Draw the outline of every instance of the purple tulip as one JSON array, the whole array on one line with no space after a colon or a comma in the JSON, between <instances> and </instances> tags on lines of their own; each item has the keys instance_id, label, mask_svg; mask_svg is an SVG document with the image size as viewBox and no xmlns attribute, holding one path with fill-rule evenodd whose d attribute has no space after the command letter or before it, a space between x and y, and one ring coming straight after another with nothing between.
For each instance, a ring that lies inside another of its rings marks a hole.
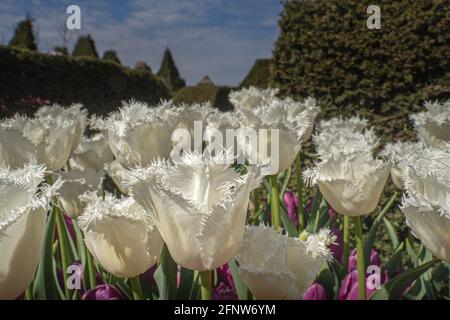
<instances>
[{"instance_id":1,"label":"purple tulip","mask_svg":"<svg viewBox=\"0 0 450 320\"><path fill-rule=\"evenodd\" d=\"M154 274L157 268L157 266L155 263L154 265L147 270L147 271L140 275L141 280L145 283L147 283L150 285L156 285L156 282L154 278Z\"/></svg>"},{"instance_id":2,"label":"purple tulip","mask_svg":"<svg viewBox=\"0 0 450 320\"><path fill-rule=\"evenodd\" d=\"M348 271L349 272L353 270L357 269L357 262L358 262L357 258L357 254L356 249L353 249L353 250L349 258ZM370 259L370 264L368 265L375 265L379 266L381 265L381 261L377 251L373 248L372 247Z\"/></svg>"},{"instance_id":3,"label":"purple tulip","mask_svg":"<svg viewBox=\"0 0 450 320\"><path fill-rule=\"evenodd\" d=\"M326 291L324 287L318 283L315 283L307 289L303 296L303 300L327 300L327 296Z\"/></svg>"},{"instance_id":4,"label":"purple tulip","mask_svg":"<svg viewBox=\"0 0 450 320\"><path fill-rule=\"evenodd\" d=\"M304 207L304 211L308 213L311 213L312 212L313 202L313 198L309 198L306 202L305 206Z\"/></svg>"},{"instance_id":5,"label":"purple tulip","mask_svg":"<svg viewBox=\"0 0 450 320\"><path fill-rule=\"evenodd\" d=\"M298 199L296 195L293 192L287 191L284 195L283 199L287 209L287 212L288 216L295 226L298 226L298 215L297 211Z\"/></svg>"},{"instance_id":6,"label":"purple tulip","mask_svg":"<svg viewBox=\"0 0 450 320\"><path fill-rule=\"evenodd\" d=\"M121 292L113 285L102 284L97 286L93 289L89 290L82 296L82 300L124 300L125 298Z\"/></svg>"},{"instance_id":7,"label":"purple tulip","mask_svg":"<svg viewBox=\"0 0 450 320\"><path fill-rule=\"evenodd\" d=\"M328 206L328 213L329 217L333 219L334 218L336 217L337 213L329 204Z\"/></svg>"},{"instance_id":8,"label":"purple tulip","mask_svg":"<svg viewBox=\"0 0 450 320\"><path fill-rule=\"evenodd\" d=\"M336 237L336 239L333 244L330 245L330 249L334 258L339 262L342 264L343 262L343 235L340 229L336 228L332 228L332 232Z\"/></svg>"},{"instance_id":9,"label":"purple tulip","mask_svg":"<svg viewBox=\"0 0 450 320\"><path fill-rule=\"evenodd\" d=\"M359 288L358 283L358 270L353 270L347 274L342 283L338 295L338 300L358 300L358 292ZM371 276L366 274L366 297L368 298L378 289L374 287L367 285L369 282L368 276ZM389 280L387 272L382 272L380 276L380 285L385 284Z\"/></svg>"},{"instance_id":10,"label":"purple tulip","mask_svg":"<svg viewBox=\"0 0 450 320\"><path fill-rule=\"evenodd\" d=\"M219 283L218 287L213 289L213 296L214 300L237 300L238 298L231 270L228 264L225 264L217 269L217 282Z\"/></svg>"}]
</instances>

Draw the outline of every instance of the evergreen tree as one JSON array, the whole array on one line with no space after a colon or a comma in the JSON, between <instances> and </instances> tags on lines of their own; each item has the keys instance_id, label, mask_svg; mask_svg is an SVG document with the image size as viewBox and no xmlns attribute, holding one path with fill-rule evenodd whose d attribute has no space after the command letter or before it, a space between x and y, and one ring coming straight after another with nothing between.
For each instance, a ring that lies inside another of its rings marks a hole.
<instances>
[{"instance_id":1,"label":"evergreen tree","mask_svg":"<svg viewBox=\"0 0 450 320\"><path fill-rule=\"evenodd\" d=\"M35 51L37 50L37 47L33 30L33 24L32 26L33 21L30 17L26 16L28 17L23 21L19 22L17 26L13 37L10 42L10 45L19 48Z\"/></svg>"},{"instance_id":2,"label":"evergreen tree","mask_svg":"<svg viewBox=\"0 0 450 320\"><path fill-rule=\"evenodd\" d=\"M106 50L103 55L103 59L106 60L114 62L118 64L122 64L121 63L116 52L112 50Z\"/></svg>"},{"instance_id":3,"label":"evergreen tree","mask_svg":"<svg viewBox=\"0 0 450 320\"><path fill-rule=\"evenodd\" d=\"M85 36L83 36L79 38L72 53L72 56L77 57L83 56L87 57L91 57L98 58L98 54L93 40L89 35Z\"/></svg>"},{"instance_id":4,"label":"evergreen tree","mask_svg":"<svg viewBox=\"0 0 450 320\"><path fill-rule=\"evenodd\" d=\"M167 48L164 53L164 56L161 65L160 69L157 75L164 81L168 88L172 91L176 91L184 87L185 87L185 80L181 78L178 70L176 66L171 53L169 49Z\"/></svg>"}]
</instances>

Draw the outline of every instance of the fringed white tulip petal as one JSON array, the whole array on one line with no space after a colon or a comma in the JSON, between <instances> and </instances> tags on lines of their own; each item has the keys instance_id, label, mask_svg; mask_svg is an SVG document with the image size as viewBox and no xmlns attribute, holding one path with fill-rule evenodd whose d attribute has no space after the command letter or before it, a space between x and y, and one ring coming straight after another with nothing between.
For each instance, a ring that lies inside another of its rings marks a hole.
<instances>
[{"instance_id":1,"label":"fringed white tulip petal","mask_svg":"<svg viewBox=\"0 0 450 320\"><path fill-rule=\"evenodd\" d=\"M13 169L21 168L27 163L29 163L34 157L32 143L23 136L23 129L28 118L17 115L15 117L1 121L0 122L0 162L4 162Z\"/></svg>"},{"instance_id":2,"label":"fringed white tulip petal","mask_svg":"<svg viewBox=\"0 0 450 320\"><path fill-rule=\"evenodd\" d=\"M61 177L63 180L63 184L57 196L60 205L63 213L70 218L77 218L81 213L83 209L83 205L81 197L85 192L99 190L100 188L103 177L103 172L87 168L83 170L73 169L67 172L62 173Z\"/></svg>"},{"instance_id":3,"label":"fringed white tulip petal","mask_svg":"<svg viewBox=\"0 0 450 320\"><path fill-rule=\"evenodd\" d=\"M76 148L69 161L72 168L77 168L81 170L87 168L98 172L104 169L104 165L109 162L113 161L113 155L109 147L103 134L96 134L90 138L84 137L77 149Z\"/></svg>"},{"instance_id":4,"label":"fringed white tulip petal","mask_svg":"<svg viewBox=\"0 0 450 320\"><path fill-rule=\"evenodd\" d=\"M103 201L93 194L85 196L86 207L83 213L78 219L78 224L84 233L86 245L91 253L107 271L118 277L134 277L146 271L155 263L161 252L163 244L159 231L155 228L151 219L139 205L131 198L115 199L108 193Z\"/></svg>"},{"instance_id":5,"label":"fringed white tulip petal","mask_svg":"<svg viewBox=\"0 0 450 320\"><path fill-rule=\"evenodd\" d=\"M119 190L124 194L129 194L129 189L125 182L126 181L129 174L128 170L121 166L119 162L117 161L113 161L110 163L105 165L105 169Z\"/></svg>"},{"instance_id":6,"label":"fringed white tulip petal","mask_svg":"<svg viewBox=\"0 0 450 320\"><path fill-rule=\"evenodd\" d=\"M229 95L229 99L235 108L240 109L252 110L257 107L270 104L276 97L278 93L278 89L268 89L262 90L255 87L248 87L250 88L245 88L238 91L231 91Z\"/></svg>"},{"instance_id":7,"label":"fringed white tulip petal","mask_svg":"<svg viewBox=\"0 0 450 320\"><path fill-rule=\"evenodd\" d=\"M15 171L11 171L4 164L0 164L0 251L1 255L0 264L0 299L15 299L27 288L34 277L43 243L46 223L46 214L51 196L60 183L56 182L55 187L50 188L46 186L38 187L43 181L45 168L41 166L29 165Z\"/></svg>"},{"instance_id":8,"label":"fringed white tulip petal","mask_svg":"<svg viewBox=\"0 0 450 320\"><path fill-rule=\"evenodd\" d=\"M450 141L450 100L443 103L433 102L426 102L425 105L426 111L410 116L414 123L416 130L421 140L427 145L431 147L440 148L445 147L445 143Z\"/></svg>"},{"instance_id":9,"label":"fringed white tulip petal","mask_svg":"<svg viewBox=\"0 0 450 320\"><path fill-rule=\"evenodd\" d=\"M415 237L421 240L425 247L436 257L450 263L450 217L432 208L418 207L407 203L402 206L402 211L405 215L408 226L411 228Z\"/></svg>"}]
</instances>

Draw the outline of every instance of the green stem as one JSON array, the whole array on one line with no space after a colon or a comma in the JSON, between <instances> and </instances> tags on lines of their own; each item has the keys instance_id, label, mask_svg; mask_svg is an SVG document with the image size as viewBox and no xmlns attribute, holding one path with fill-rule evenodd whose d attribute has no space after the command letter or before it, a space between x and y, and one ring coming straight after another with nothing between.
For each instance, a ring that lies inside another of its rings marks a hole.
<instances>
[{"instance_id":1,"label":"green stem","mask_svg":"<svg viewBox=\"0 0 450 320\"><path fill-rule=\"evenodd\" d=\"M356 246L357 254L358 280L359 296L359 300L366 300L366 274L364 255L364 247L362 235L362 228L361 217L359 216L353 218L355 229Z\"/></svg>"},{"instance_id":2,"label":"green stem","mask_svg":"<svg viewBox=\"0 0 450 320\"><path fill-rule=\"evenodd\" d=\"M271 207L272 225L274 226L275 230L278 230L281 226L280 204L279 193L279 189L277 175L273 175L269 177L271 185Z\"/></svg>"},{"instance_id":3,"label":"green stem","mask_svg":"<svg viewBox=\"0 0 450 320\"><path fill-rule=\"evenodd\" d=\"M136 300L143 300L143 294L139 277L139 275L136 276L130 279L132 289L133 299Z\"/></svg>"},{"instance_id":4,"label":"green stem","mask_svg":"<svg viewBox=\"0 0 450 320\"><path fill-rule=\"evenodd\" d=\"M93 261L93 257L92 256L88 250L86 250L87 265L89 278L89 287L92 289L96 287L96 272Z\"/></svg>"},{"instance_id":5,"label":"green stem","mask_svg":"<svg viewBox=\"0 0 450 320\"><path fill-rule=\"evenodd\" d=\"M343 271L344 275L347 274L348 270L348 266L350 253L350 220L349 216L344 216L343 219Z\"/></svg>"},{"instance_id":6,"label":"green stem","mask_svg":"<svg viewBox=\"0 0 450 320\"><path fill-rule=\"evenodd\" d=\"M207 270L208 271L203 271L199 272L200 274L200 278L201 294L202 300L211 300L212 298L211 276L211 271Z\"/></svg>"},{"instance_id":7,"label":"green stem","mask_svg":"<svg viewBox=\"0 0 450 320\"><path fill-rule=\"evenodd\" d=\"M260 190L261 189L257 188L253 191L254 197L254 217L259 212L261 203L260 199L261 197Z\"/></svg>"},{"instance_id":8,"label":"green stem","mask_svg":"<svg viewBox=\"0 0 450 320\"><path fill-rule=\"evenodd\" d=\"M304 230L305 226L304 222L303 203L303 185L301 169L301 156L300 152L299 152L296 158L296 180L297 184L298 210L298 218L299 230L299 234Z\"/></svg>"},{"instance_id":9,"label":"green stem","mask_svg":"<svg viewBox=\"0 0 450 320\"><path fill-rule=\"evenodd\" d=\"M67 299L70 299L70 291L67 286L67 281L68 277L67 272L70 262L69 263L68 250L68 242L66 236L67 236L64 230L64 220L63 215L57 206L55 209L56 224L59 240L60 253L61 257L62 270L64 281L64 288L65 294Z\"/></svg>"}]
</instances>

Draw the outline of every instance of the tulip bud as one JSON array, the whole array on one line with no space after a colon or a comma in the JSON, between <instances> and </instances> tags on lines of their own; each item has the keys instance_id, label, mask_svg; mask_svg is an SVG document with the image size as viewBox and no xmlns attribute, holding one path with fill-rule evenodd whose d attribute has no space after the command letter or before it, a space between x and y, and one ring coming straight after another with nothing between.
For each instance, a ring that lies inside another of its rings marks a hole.
<instances>
[{"instance_id":1,"label":"tulip bud","mask_svg":"<svg viewBox=\"0 0 450 320\"><path fill-rule=\"evenodd\" d=\"M318 283L315 283L307 289L303 296L303 300L327 300L327 296L326 291L324 287Z\"/></svg>"},{"instance_id":2,"label":"tulip bud","mask_svg":"<svg viewBox=\"0 0 450 320\"><path fill-rule=\"evenodd\" d=\"M358 261L356 249L353 249L349 258L348 268L348 272L352 271L357 269L357 263ZM381 265L381 261L379 257L378 253L373 247L371 250L370 260L370 264L368 265L375 265L379 266Z\"/></svg>"},{"instance_id":3,"label":"tulip bud","mask_svg":"<svg viewBox=\"0 0 450 320\"><path fill-rule=\"evenodd\" d=\"M293 223L297 226L298 224L298 218L297 205L298 201L297 197L293 192L287 191L284 195L283 199L287 209L288 216Z\"/></svg>"},{"instance_id":4,"label":"tulip bud","mask_svg":"<svg viewBox=\"0 0 450 320\"><path fill-rule=\"evenodd\" d=\"M125 298L118 288L113 285L103 284L101 284L92 289L88 290L82 297L82 300L125 300Z\"/></svg>"},{"instance_id":5,"label":"tulip bud","mask_svg":"<svg viewBox=\"0 0 450 320\"><path fill-rule=\"evenodd\" d=\"M338 300L358 300L358 270L351 270L345 277L341 285L338 295ZM385 284L389 279L387 272L383 272L379 275L380 277L380 285ZM366 297L369 298L378 288L366 285ZM366 277L366 281L368 280Z\"/></svg>"}]
</instances>

